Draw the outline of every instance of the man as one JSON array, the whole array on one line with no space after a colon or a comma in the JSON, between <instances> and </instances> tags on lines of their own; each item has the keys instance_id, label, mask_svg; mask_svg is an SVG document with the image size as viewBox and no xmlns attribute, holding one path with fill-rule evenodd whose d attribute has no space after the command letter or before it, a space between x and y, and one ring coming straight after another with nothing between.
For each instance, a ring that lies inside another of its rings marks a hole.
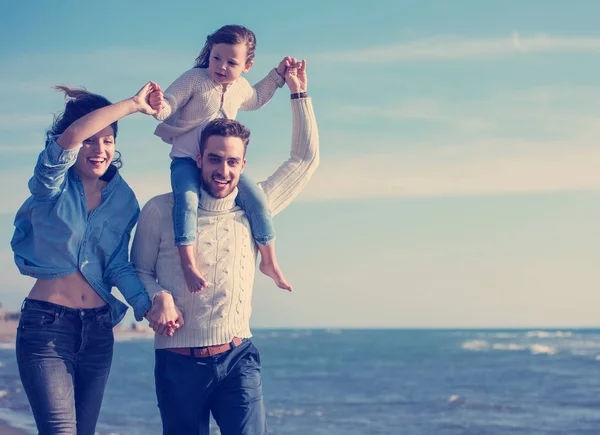
<instances>
[{"instance_id":1,"label":"man","mask_svg":"<svg viewBox=\"0 0 600 435\"><path fill-rule=\"evenodd\" d=\"M245 212L235 205L238 181L245 164L245 154L250 132L236 120L220 119L212 122L203 130L197 164L200 169L202 189L198 214L198 232L195 244L197 261L210 285L197 294L188 291L174 243L172 219L172 194L164 194L151 199L142 210L132 250L132 259L139 275L158 308L149 320L157 333L155 337L155 377L158 402L163 424L163 433L167 435L208 434L211 411L223 434L266 434L259 353L250 340L249 320L257 251ZM295 198L312 175L319 161L317 128L311 101L306 94L307 80L304 62L293 61L286 74L286 82L292 94L293 134L290 158L267 179L259 184L266 195L273 215L277 214ZM174 333L159 326L161 315L173 314L179 308L186 320Z\"/></svg>"}]
</instances>

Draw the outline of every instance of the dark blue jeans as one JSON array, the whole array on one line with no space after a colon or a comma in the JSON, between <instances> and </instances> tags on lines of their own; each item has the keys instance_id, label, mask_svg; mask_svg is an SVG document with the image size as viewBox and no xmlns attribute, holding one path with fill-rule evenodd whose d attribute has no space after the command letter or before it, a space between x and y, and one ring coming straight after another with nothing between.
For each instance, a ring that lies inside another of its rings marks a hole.
<instances>
[{"instance_id":1,"label":"dark blue jeans","mask_svg":"<svg viewBox=\"0 0 600 435\"><path fill-rule=\"evenodd\" d=\"M93 435L98 417L112 359L114 340L109 306L90 309L75 309L42 301L27 299L23 303L16 341L16 355L21 381L30 403L38 430L40 435L53 434L62 434Z\"/></svg>"},{"instance_id":2,"label":"dark blue jeans","mask_svg":"<svg viewBox=\"0 0 600 435\"><path fill-rule=\"evenodd\" d=\"M267 433L260 369L260 359L258 351L250 341L246 339L240 345L225 353L205 358L198 358L178 354L162 349L156 349L155 379L157 396L163 427L163 435L209 435L209 425L211 412L220 429L222 435L262 435Z\"/></svg>"}]
</instances>

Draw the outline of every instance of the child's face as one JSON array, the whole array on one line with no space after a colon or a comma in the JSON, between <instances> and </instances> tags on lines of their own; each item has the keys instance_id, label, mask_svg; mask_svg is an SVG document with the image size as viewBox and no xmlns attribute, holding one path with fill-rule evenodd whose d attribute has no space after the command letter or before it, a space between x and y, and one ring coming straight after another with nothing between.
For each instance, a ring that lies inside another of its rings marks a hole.
<instances>
[{"instance_id":1,"label":"child's face","mask_svg":"<svg viewBox=\"0 0 600 435\"><path fill-rule=\"evenodd\" d=\"M231 44L220 43L213 45L209 59L209 72L214 80L223 85L228 85L240 77L242 73L246 73L251 67L253 62L246 64L247 54L247 49L246 45L242 43L233 45Z\"/></svg>"}]
</instances>

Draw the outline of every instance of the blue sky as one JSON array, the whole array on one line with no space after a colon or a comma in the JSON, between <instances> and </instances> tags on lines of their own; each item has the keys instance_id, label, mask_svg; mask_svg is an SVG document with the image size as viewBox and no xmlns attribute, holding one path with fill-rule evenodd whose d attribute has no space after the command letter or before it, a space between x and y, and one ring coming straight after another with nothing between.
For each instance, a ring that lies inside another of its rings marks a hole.
<instances>
[{"instance_id":1,"label":"blue sky","mask_svg":"<svg viewBox=\"0 0 600 435\"><path fill-rule=\"evenodd\" d=\"M4 187L0 209L0 272L4 278L0 298L6 307L17 308L33 282L17 273L9 246L14 213L27 194L26 184L54 113L62 109L62 96L50 88L53 84L82 85L116 102L133 94L149 79L165 87L193 63L207 34L228 23L244 24L256 32L258 42L255 65L246 77L255 83L285 55L308 59L309 85L321 133L321 167L300 198L276 218L280 264L296 290L290 295L274 287L264 276L256 277L253 326L284 327L554 327L599 326L600 202L600 33L597 26L600 4L591 0L569 2L540 0L491 2L467 1L305 1L301 4L278 2L230 2L231 6L190 0L167 2L17 2L4 12L0 56L0 179ZM168 147L152 134L155 120L139 115L122 120L117 144L124 158L123 174L142 202L169 189ZM287 91L280 90L266 108L237 117L253 130L246 171L260 181L288 156L291 122Z\"/></svg>"}]
</instances>

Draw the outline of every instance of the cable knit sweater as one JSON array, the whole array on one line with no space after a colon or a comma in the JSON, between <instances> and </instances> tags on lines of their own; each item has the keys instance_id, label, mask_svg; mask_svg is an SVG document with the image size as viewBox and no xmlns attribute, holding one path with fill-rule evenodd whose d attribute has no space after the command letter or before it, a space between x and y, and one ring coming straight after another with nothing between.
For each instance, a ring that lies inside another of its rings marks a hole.
<instances>
[{"instance_id":1,"label":"cable knit sweater","mask_svg":"<svg viewBox=\"0 0 600 435\"><path fill-rule=\"evenodd\" d=\"M200 197L196 242L197 252L196 263L211 285L200 292L192 293L188 291L180 264L179 255L174 243L172 216L173 199L170 193L154 197L144 207L140 215L132 250L132 258L139 276L151 297L165 288L172 293L176 304L183 312L185 323L172 337L155 336L155 348L211 346L228 342L235 336L242 338L251 337L249 322L257 252L245 212L235 205L236 188L232 193L225 198L217 199L203 191ZM267 180L258 183L268 198L270 207L274 215L286 207L298 194L311 177L319 162L318 131L310 98L291 100L293 116L292 142L290 157Z\"/></svg>"},{"instance_id":2,"label":"cable knit sweater","mask_svg":"<svg viewBox=\"0 0 600 435\"><path fill-rule=\"evenodd\" d=\"M235 119L238 109L246 111L257 110L269 102L277 89L283 86L285 82L274 69L262 80L252 87L245 78L240 77L228 86L225 92L223 86L214 80L206 68L193 68L185 72L168 87L164 94L165 107L154 117L163 122L158 125L154 133L167 143L173 144L174 138L198 127L202 128L210 121L220 117Z\"/></svg>"}]
</instances>

